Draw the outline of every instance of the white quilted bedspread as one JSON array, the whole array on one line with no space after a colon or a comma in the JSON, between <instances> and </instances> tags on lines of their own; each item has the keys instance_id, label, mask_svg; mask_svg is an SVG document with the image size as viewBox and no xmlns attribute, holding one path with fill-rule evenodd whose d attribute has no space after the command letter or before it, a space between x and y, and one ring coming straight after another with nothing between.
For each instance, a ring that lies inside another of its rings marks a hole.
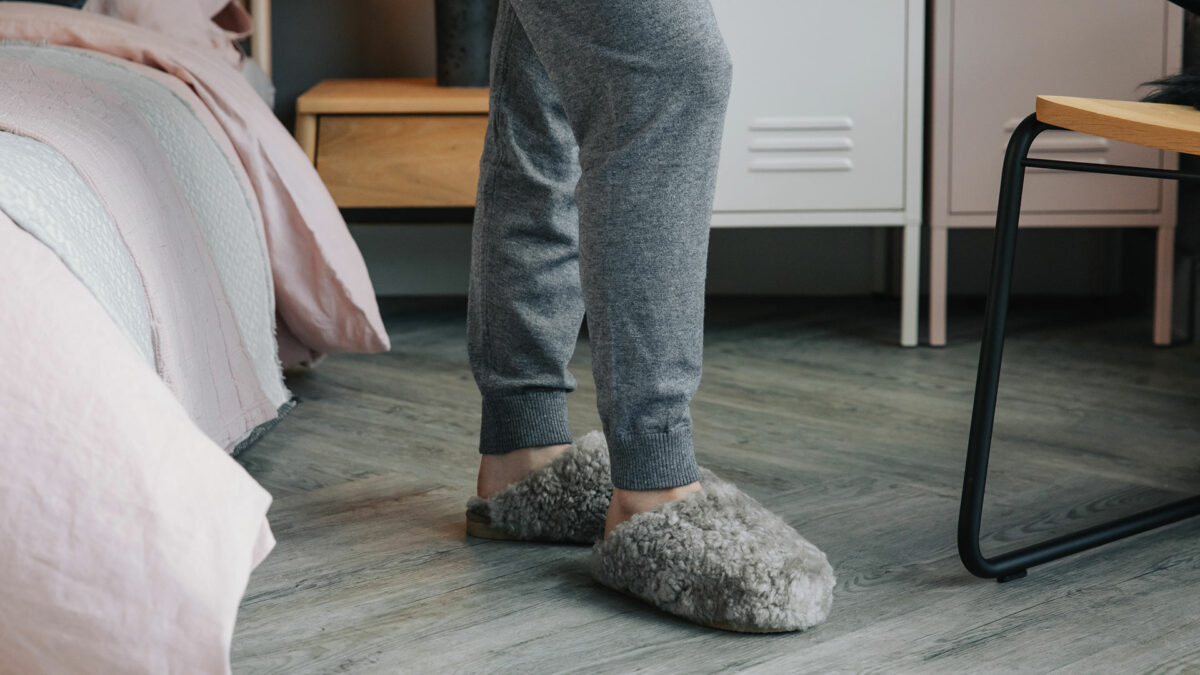
<instances>
[{"instance_id":1,"label":"white quilted bedspread","mask_svg":"<svg viewBox=\"0 0 1200 675\"><path fill-rule=\"evenodd\" d=\"M53 251L90 290L149 366L156 367L147 299L134 263L112 219L72 165L57 151L42 143L0 130L0 210Z\"/></svg>"},{"instance_id":2,"label":"white quilted bedspread","mask_svg":"<svg viewBox=\"0 0 1200 675\"><path fill-rule=\"evenodd\" d=\"M127 65L83 50L29 43L2 43L0 56L87 82L97 90L97 100L120 92L113 114L135 119L145 137L154 141L172 174L169 182L191 215L206 248L202 254L210 259L264 395L278 407L291 398L283 383L275 334L274 290L261 217L246 181L206 124L197 115L197 111L161 81ZM0 133L0 210L52 249L89 289L150 365L156 365L154 302L148 303L137 255L132 255L109 213L109 206L63 154L39 141L9 133ZM161 227L184 227L186 223L161 223Z\"/></svg>"}]
</instances>

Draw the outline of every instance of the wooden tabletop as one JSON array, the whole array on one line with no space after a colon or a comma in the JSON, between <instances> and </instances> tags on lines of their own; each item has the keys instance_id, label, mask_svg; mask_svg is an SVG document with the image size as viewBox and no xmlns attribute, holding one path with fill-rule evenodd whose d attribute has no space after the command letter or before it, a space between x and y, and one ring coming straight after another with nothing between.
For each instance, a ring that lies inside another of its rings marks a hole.
<instances>
[{"instance_id":1,"label":"wooden tabletop","mask_svg":"<svg viewBox=\"0 0 1200 675\"><path fill-rule=\"evenodd\" d=\"M388 79L334 79L322 81L297 99L297 113L303 115L326 114L485 113L488 113L488 88L438 87L434 78L392 78Z\"/></svg>"}]
</instances>

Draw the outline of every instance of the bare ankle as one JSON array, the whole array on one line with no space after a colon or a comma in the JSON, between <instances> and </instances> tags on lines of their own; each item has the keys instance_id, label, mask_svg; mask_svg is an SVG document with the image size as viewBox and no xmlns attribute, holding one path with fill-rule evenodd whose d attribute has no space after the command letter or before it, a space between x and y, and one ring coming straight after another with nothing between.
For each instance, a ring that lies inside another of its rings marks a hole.
<instances>
[{"instance_id":1,"label":"bare ankle","mask_svg":"<svg viewBox=\"0 0 1200 675\"><path fill-rule=\"evenodd\" d=\"M546 466L568 448L569 444L521 448L505 454L488 454L482 455L477 481L477 495L482 498L489 499L505 487Z\"/></svg>"},{"instance_id":2,"label":"bare ankle","mask_svg":"<svg viewBox=\"0 0 1200 675\"><path fill-rule=\"evenodd\" d=\"M681 500L702 489L699 481L679 487L659 490L634 490L614 489L613 497L606 517L605 538L616 527L639 513L649 511L669 502Z\"/></svg>"}]
</instances>

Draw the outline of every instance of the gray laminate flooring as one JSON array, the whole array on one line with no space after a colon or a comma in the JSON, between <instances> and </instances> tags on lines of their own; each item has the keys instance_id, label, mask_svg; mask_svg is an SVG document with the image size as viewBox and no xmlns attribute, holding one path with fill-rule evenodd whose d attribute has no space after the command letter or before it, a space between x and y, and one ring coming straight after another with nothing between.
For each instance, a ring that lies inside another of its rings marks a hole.
<instances>
[{"instance_id":1,"label":"gray laminate flooring","mask_svg":"<svg viewBox=\"0 0 1200 675\"><path fill-rule=\"evenodd\" d=\"M473 488L478 397L465 360L463 306L390 304L385 311L394 346L388 355L339 355L288 381L302 403L240 461L276 497L270 517L279 544L251 578L233 640L233 667L239 673L862 672L1200 672L1200 518L1034 569L1025 579L1003 585L970 577L956 558L955 527L978 348L979 306L956 309L947 349L895 347L897 306L887 301L714 301L709 308L704 382L693 406L700 461L770 506L828 553L839 577L830 621L805 635L745 636L705 629L671 618L592 583L584 567L588 549L465 539L463 504ZM1149 320L1098 304L1017 302L1004 373L985 523L986 550L993 551L1200 491L1200 348L1149 346ZM570 400L573 428L580 433L598 426L585 342L573 362L581 386Z\"/></svg>"}]
</instances>

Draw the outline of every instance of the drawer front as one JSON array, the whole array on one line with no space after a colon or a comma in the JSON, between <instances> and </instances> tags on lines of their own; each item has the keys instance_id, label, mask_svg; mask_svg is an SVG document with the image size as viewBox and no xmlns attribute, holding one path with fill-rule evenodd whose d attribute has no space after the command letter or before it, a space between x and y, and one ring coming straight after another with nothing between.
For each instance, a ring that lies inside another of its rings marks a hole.
<instances>
[{"instance_id":1,"label":"drawer front","mask_svg":"<svg viewBox=\"0 0 1200 675\"><path fill-rule=\"evenodd\" d=\"M955 214L994 213L1006 143L1017 122L1034 110L1036 95L1045 94L1135 100L1145 94L1139 84L1162 76L1166 71L1165 41L1168 3L1163 0L1131 2L1124 0L953 0L950 93L950 211ZM1024 189L1023 210L1029 212L1155 211L1161 208L1159 183L1152 180L1036 170L1030 172ZM1031 156L1085 162L1162 166L1166 155L1158 151L1072 132L1045 132L1035 144Z\"/></svg>"},{"instance_id":2,"label":"drawer front","mask_svg":"<svg viewBox=\"0 0 1200 675\"><path fill-rule=\"evenodd\" d=\"M726 120L715 205L717 211L832 210L902 209L904 205L907 1L898 0L712 0L734 67L733 87Z\"/></svg>"},{"instance_id":3,"label":"drawer front","mask_svg":"<svg viewBox=\"0 0 1200 675\"><path fill-rule=\"evenodd\" d=\"M375 116L321 116L319 121L316 167L337 204L342 207L435 207L470 206L474 205L487 120L487 115L387 115Z\"/></svg>"}]
</instances>

